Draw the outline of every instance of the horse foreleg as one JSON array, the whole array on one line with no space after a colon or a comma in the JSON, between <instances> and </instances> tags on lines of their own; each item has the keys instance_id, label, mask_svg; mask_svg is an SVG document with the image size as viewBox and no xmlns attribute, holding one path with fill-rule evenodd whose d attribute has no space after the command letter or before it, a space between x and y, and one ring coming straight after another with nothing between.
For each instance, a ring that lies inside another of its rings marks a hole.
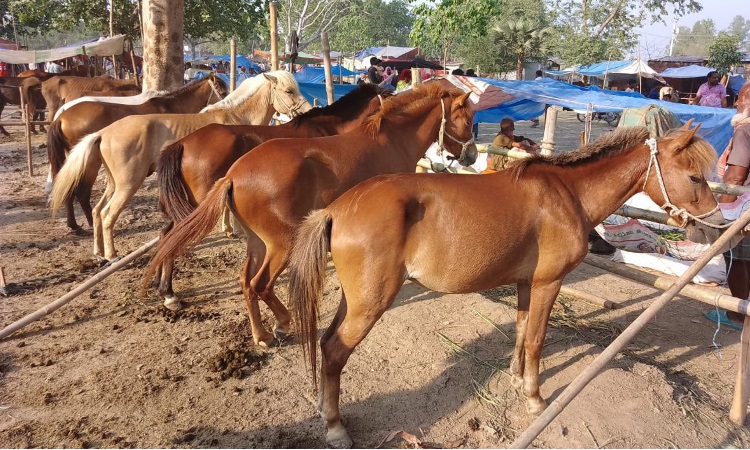
<instances>
[{"instance_id":1,"label":"horse foreleg","mask_svg":"<svg viewBox=\"0 0 750 450\"><path fill-rule=\"evenodd\" d=\"M103 237L105 258L109 261L114 260L117 256L117 252L114 243L114 226L119 216L142 183L144 178L139 179L134 175L129 183L117 184L111 199L103 210L102 225L102 231Z\"/></svg>"},{"instance_id":2,"label":"horse foreleg","mask_svg":"<svg viewBox=\"0 0 750 450\"><path fill-rule=\"evenodd\" d=\"M66 223L69 229L76 232L81 229L80 225L76 222L75 218L74 209L74 200L72 196L65 199L66 218Z\"/></svg>"},{"instance_id":3,"label":"horse foreleg","mask_svg":"<svg viewBox=\"0 0 750 450\"><path fill-rule=\"evenodd\" d=\"M547 406L539 392L539 364L550 314L554 303L561 287L562 280L557 280L548 284L534 284L531 288L531 298L525 338L525 366L523 376L523 392L527 401L527 412L534 415L540 414Z\"/></svg>"},{"instance_id":4,"label":"horse foreleg","mask_svg":"<svg viewBox=\"0 0 750 450\"><path fill-rule=\"evenodd\" d=\"M157 269L154 282L158 284L159 293L164 297L164 306L171 310L177 310L181 308L182 304L178 297L174 295L172 284L174 264L175 259L169 258ZM170 223L161 230L161 237L163 238L171 231L174 226L174 221L170 221Z\"/></svg>"},{"instance_id":5,"label":"horse foreleg","mask_svg":"<svg viewBox=\"0 0 750 450\"><path fill-rule=\"evenodd\" d=\"M517 283L518 296L517 317L515 330L516 332L516 337L513 356L510 366L511 378L511 384L516 390L521 390L523 386L523 382L525 355L524 349L528 318L530 297L530 288L529 284Z\"/></svg>"}]
</instances>

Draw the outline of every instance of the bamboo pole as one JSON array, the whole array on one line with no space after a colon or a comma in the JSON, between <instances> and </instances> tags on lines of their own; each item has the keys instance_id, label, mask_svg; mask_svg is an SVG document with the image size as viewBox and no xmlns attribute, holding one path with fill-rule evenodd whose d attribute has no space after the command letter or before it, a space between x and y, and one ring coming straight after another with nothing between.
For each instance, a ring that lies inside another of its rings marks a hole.
<instances>
[{"instance_id":1,"label":"bamboo pole","mask_svg":"<svg viewBox=\"0 0 750 450\"><path fill-rule=\"evenodd\" d=\"M620 307L618 303L608 300L602 298L593 294L573 288L569 286L561 286L560 293L565 294L595 305L609 309L616 309Z\"/></svg>"},{"instance_id":2,"label":"bamboo pole","mask_svg":"<svg viewBox=\"0 0 750 450\"><path fill-rule=\"evenodd\" d=\"M722 248L750 222L750 210L748 210L723 234L711 246L670 288L661 295L594 360L526 430L512 443L511 448L526 448L583 389L636 335L669 301L675 297ZM747 384L750 380L744 379L738 380L742 382L736 389L747 389ZM747 371L747 367L741 367L738 379ZM735 400L742 400L741 393L735 396ZM742 407L743 411L747 407L746 403Z\"/></svg>"},{"instance_id":3,"label":"bamboo pole","mask_svg":"<svg viewBox=\"0 0 750 450\"><path fill-rule=\"evenodd\" d=\"M324 63L324 74L328 105L334 104L334 88L333 84L329 41L327 32L321 32L321 41Z\"/></svg>"},{"instance_id":4,"label":"bamboo pole","mask_svg":"<svg viewBox=\"0 0 750 450\"><path fill-rule=\"evenodd\" d=\"M22 120L24 124L26 147L27 159L28 171L29 177L34 175L33 171L32 152L30 129L30 118L28 113L28 109L23 92L23 88L19 85L20 108L21 110Z\"/></svg>"},{"instance_id":5,"label":"bamboo pole","mask_svg":"<svg viewBox=\"0 0 750 450\"><path fill-rule=\"evenodd\" d=\"M278 58L278 36L277 13L277 1L269 1L270 25L271 49L271 70L275 71L279 69Z\"/></svg>"},{"instance_id":6,"label":"bamboo pole","mask_svg":"<svg viewBox=\"0 0 750 450\"><path fill-rule=\"evenodd\" d=\"M552 156L555 148L555 135L557 123L558 113L561 109L559 106L550 106L547 110L545 116L545 124L543 137L541 143L541 154L545 156Z\"/></svg>"},{"instance_id":7,"label":"bamboo pole","mask_svg":"<svg viewBox=\"0 0 750 450\"><path fill-rule=\"evenodd\" d=\"M0 331L0 339L3 339L18 330L58 309L103 280L110 275L144 254L158 242L158 236L141 247L105 269L98 273L76 288L48 305L34 312L11 324Z\"/></svg>"},{"instance_id":8,"label":"bamboo pole","mask_svg":"<svg viewBox=\"0 0 750 450\"><path fill-rule=\"evenodd\" d=\"M422 79L421 74L419 68L411 68L412 80L412 87L415 87L422 84Z\"/></svg>"},{"instance_id":9,"label":"bamboo pole","mask_svg":"<svg viewBox=\"0 0 750 450\"><path fill-rule=\"evenodd\" d=\"M133 48L133 43L131 39L131 48L130 53L131 61L133 69L133 74L135 78L136 86L140 88L140 83L139 81L135 58Z\"/></svg>"},{"instance_id":10,"label":"bamboo pole","mask_svg":"<svg viewBox=\"0 0 750 450\"><path fill-rule=\"evenodd\" d=\"M230 41L230 92L233 92L236 88L236 41L233 37Z\"/></svg>"}]
</instances>

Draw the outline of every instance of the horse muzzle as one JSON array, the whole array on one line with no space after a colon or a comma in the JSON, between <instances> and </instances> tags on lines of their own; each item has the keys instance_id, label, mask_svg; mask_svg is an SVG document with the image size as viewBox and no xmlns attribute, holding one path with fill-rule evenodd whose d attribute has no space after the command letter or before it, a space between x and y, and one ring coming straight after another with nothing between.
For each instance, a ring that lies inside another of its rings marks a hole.
<instances>
[{"instance_id":1,"label":"horse muzzle","mask_svg":"<svg viewBox=\"0 0 750 450\"><path fill-rule=\"evenodd\" d=\"M710 244L717 240L725 230L723 229L714 227L692 220L691 219L685 227L686 231L686 238L692 242L704 244ZM728 222L723 216L721 211L717 211L701 220L717 226L723 225Z\"/></svg>"},{"instance_id":2,"label":"horse muzzle","mask_svg":"<svg viewBox=\"0 0 750 450\"><path fill-rule=\"evenodd\" d=\"M477 159L478 155L478 150L475 144L473 143L465 148L461 156L458 160L459 164L463 166L469 166L475 163Z\"/></svg>"}]
</instances>

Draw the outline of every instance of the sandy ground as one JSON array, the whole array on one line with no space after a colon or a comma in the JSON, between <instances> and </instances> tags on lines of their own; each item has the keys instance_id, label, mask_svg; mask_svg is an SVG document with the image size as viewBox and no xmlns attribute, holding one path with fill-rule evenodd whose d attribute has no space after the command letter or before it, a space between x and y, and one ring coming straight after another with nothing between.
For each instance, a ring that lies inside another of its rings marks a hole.
<instances>
[{"instance_id":1,"label":"sandy ground","mask_svg":"<svg viewBox=\"0 0 750 450\"><path fill-rule=\"evenodd\" d=\"M237 280L244 253L243 244L215 232L179 265L175 288L189 306L176 314L165 311L153 290L143 299L138 294L146 257L117 273L57 311L0 341L0 447L246 447L324 447L325 429L314 408L310 376L293 334L280 346L266 350L254 347ZM350 359L342 379L342 409L356 447L410 447L400 436L384 443L392 432L403 430L431 447L507 447L534 419L526 414L523 399L510 385L507 372L514 339L515 291L511 286L468 295L443 295L406 283L397 300ZM737 368L739 332L723 327L713 338L716 327L701 316L708 306L679 297L657 316L638 336L533 443L539 448L671 448L676 447L749 448L748 428L733 426L727 418ZM0 325L5 326L49 303L100 271L92 256L92 237L67 234L63 218L51 220L43 190L46 155L42 137L34 138L34 177L27 176L23 134L15 133L0 144L0 266L4 266L11 296L0 298ZM561 295L543 351L542 395L552 401L658 294L654 289L619 278L584 264L567 277L567 285L621 303L622 309L607 310ZM155 179L150 178L120 218L115 239L123 255L156 236L164 221L155 211ZM320 326L327 325L339 300L335 272L330 271ZM575 143L583 126L567 113L557 136ZM542 130L521 122L517 132L539 140ZM480 141L489 141L497 130L495 125L482 125ZM285 277L280 284L280 297L286 301ZM595 132L607 132L607 124L595 124Z\"/></svg>"}]
</instances>

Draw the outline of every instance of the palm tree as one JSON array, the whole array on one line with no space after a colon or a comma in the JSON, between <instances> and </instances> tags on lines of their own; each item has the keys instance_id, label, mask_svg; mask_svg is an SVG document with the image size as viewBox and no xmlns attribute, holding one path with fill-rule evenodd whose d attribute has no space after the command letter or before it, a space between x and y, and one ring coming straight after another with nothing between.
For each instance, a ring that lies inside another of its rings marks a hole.
<instances>
[{"instance_id":1,"label":"palm tree","mask_svg":"<svg viewBox=\"0 0 750 450\"><path fill-rule=\"evenodd\" d=\"M552 28L536 24L522 19L520 20L509 20L500 22L492 28L492 35L495 43L498 47L501 59L515 59L516 65L516 79L521 80L523 75L523 65L525 59L540 59L548 54L552 45L551 39Z\"/></svg>"}]
</instances>

